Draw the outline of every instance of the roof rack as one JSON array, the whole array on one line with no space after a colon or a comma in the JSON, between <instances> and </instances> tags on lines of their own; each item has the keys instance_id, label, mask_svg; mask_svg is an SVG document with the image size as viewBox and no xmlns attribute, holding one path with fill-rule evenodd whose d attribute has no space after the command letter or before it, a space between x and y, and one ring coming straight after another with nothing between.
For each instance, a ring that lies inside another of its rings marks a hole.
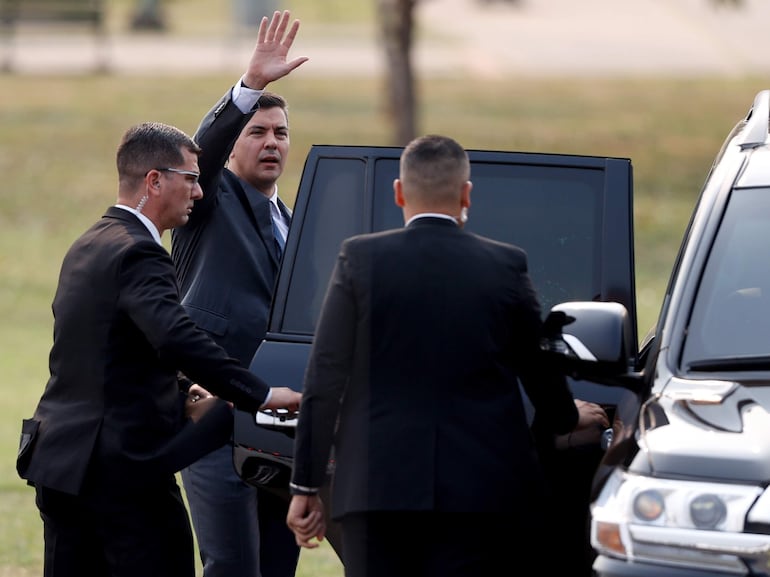
<instances>
[{"instance_id":1,"label":"roof rack","mask_svg":"<svg viewBox=\"0 0 770 577\"><path fill-rule=\"evenodd\" d=\"M739 146L743 149L755 147L765 144L768 140L768 130L770 122L770 90L763 90L756 95L752 106L745 120L745 128L741 136L738 141Z\"/></svg>"}]
</instances>

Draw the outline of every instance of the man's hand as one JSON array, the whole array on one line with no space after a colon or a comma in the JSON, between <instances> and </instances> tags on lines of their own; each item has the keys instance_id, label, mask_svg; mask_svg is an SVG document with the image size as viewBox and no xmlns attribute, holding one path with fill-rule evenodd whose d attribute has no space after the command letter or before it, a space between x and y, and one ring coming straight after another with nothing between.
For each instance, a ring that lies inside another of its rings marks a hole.
<instances>
[{"instance_id":1,"label":"man's hand","mask_svg":"<svg viewBox=\"0 0 770 577\"><path fill-rule=\"evenodd\" d=\"M575 399L575 404L578 410L579 415L579 419L574 432L587 429L596 429L600 430L609 427L610 423L607 415L605 411L600 405L579 399Z\"/></svg>"},{"instance_id":2,"label":"man's hand","mask_svg":"<svg viewBox=\"0 0 770 577\"><path fill-rule=\"evenodd\" d=\"M262 90L271 82L282 78L309 59L305 57L298 57L289 62L286 60L288 52L297 34L300 24L299 20L294 20L289 29L290 12L287 10L283 12L275 11L269 23L267 17L263 17L259 26L257 43L242 81L250 88Z\"/></svg>"},{"instance_id":3,"label":"man's hand","mask_svg":"<svg viewBox=\"0 0 770 577\"><path fill-rule=\"evenodd\" d=\"M295 412L299 410L302 394L287 387L272 387L269 401L264 404L261 408L266 409L277 409L284 408L290 411Z\"/></svg>"},{"instance_id":4,"label":"man's hand","mask_svg":"<svg viewBox=\"0 0 770 577\"><path fill-rule=\"evenodd\" d=\"M556 437L555 442L557 449L564 449L577 447L583 445L599 444L603 431L610 426L609 420L605 411L600 405L579 399L575 399L574 401L579 413L579 418L578 423L573 431L566 435L561 435Z\"/></svg>"},{"instance_id":5,"label":"man's hand","mask_svg":"<svg viewBox=\"0 0 770 577\"><path fill-rule=\"evenodd\" d=\"M191 384L187 397L185 401L185 417L196 422L211 408L218 399L198 384Z\"/></svg>"},{"instance_id":6,"label":"man's hand","mask_svg":"<svg viewBox=\"0 0 770 577\"><path fill-rule=\"evenodd\" d=\"M287 525L294 532L297 545L306 548L316 548L325 537L326 527L324 516L324 507L323 503L318 495L307 496L303 495L294 495L291 500L287 516Z\"/></svg>"}]
</instances>

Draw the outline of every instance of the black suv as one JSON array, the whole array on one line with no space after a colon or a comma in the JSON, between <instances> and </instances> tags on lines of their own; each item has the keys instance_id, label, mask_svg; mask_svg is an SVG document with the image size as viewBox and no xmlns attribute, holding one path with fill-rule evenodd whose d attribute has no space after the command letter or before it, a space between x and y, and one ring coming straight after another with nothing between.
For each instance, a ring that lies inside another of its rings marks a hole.
<instances>
[{"instance_id":1,"label":"black suv","mask_svg":"<svg viewBox=\"0 0 770 577\"><path fill-rule=\"evenodd\" d=\"M770 268L766 251L770 246L770 90L758 93L748 114L730 133L712 167L696 205L671 276L653 339L644 344L636 364L633 343L627 337L632 314L608 303L569 303L555 307L575 320L564 328L564 340L553 344L553 350L561 350L572 371L635 392L616 412L614 438L595 476L591 510L591 542L598 554L593 568L599 577L634 576L705 577L770 575L770 409Z\"/></svg>"},{"instance_id":2,"label":"black suv","mask_svg":"<svg viewBox=\"0 0 770 577\"><path fill-rule=\"evenodd\" d=\"M540 294L544 312L562 301L616 301L629 311L629 324L635 323L632 206L632 168L629 159L471 150L472 205L467 230L519 245L528 251L531 276ZM313 146L306 160L276 290L266 339L259 346L250 368L271 383L300 388L323 296L342 240L355 234L404 226L401 210L394 205L392 183L397 176L401 147ZM287 414L267 412L258 414L257 425L248 413L236 413L234 461L238 472L248 483L271 489L286 497L291 464L294 420ZM582 533L585 549L589 550L587 524L590 484L604 450L598 445L549 453L549 466L564 502L555 531ZM571 382L575 397L602 403L611 412L629 392L582 380ZM339 554L340 550L333 533L328 540Z\"/></svg>"}]
</instances>

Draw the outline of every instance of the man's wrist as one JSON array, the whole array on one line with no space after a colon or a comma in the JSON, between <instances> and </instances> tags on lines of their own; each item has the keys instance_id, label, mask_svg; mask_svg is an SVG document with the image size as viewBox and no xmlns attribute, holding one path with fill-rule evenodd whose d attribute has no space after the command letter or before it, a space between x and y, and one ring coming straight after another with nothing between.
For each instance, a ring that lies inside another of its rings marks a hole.
<instances>
[{"instance_id":1,"label":"man's wrist","mask_svg":"<svg viewBox=\"0 0 770 577\"><path fill-rule=\"evenodd\" d=\"M249 79L246 78L246 75L243 75L240 80L240 86L247 89L261 92L265 90L267 83L253 78Z\"/></svg>"},{"instance_id":2,"label":"man's wrist","mask_svg":"<svg viewBox=\"0 0 770 577\"><path fill-rule=\"evenodd\" d=\"M266 405L270 402L272 395L272 388L270 388L267 393L262 403L259 408L259 410L260 410L264 409Z\"/></svg>"},{"instance_id":3,"label":"man's wrist","mask_svg":"<svg viewBox=\"0 0 770 577\"><path fill-rule=\"evenodd\" d=\"M231 93L232 100L236 107L244 114L249 114L255 112L258 108L258 101L264 91L263 89L254 89L246 84L243 76L240 81L233 85Z\"/></svg>"},{"instance_id":4,"label":"man's wrist","mask_svg":"<svg viewBox=\"0 0 770 577\"><path fill-rule=\"evenodd\" d=\"M294 495L309 496L313 496L318 494L320 488L309 487L298 485L294 483L290 482L289 487L290 494Z\"/></svg>"}]
</instances>

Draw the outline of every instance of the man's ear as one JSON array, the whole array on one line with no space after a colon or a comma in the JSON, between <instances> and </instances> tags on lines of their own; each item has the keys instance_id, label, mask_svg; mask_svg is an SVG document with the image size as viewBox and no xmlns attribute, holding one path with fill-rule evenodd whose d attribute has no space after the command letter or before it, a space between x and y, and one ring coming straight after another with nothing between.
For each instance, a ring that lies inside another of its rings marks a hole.
<instances>
[{"instance_id":1,"label":"man's ear","mask_svg":"<svg viewBox=\"0 0 770 577\"><path fill-rule=\"evenodd\" d=\"M393 181L394 195L394 200L395 204L399 207L403 207L405 203L403 195L403 189L402 182L398 178Z\"/></svg>"},{"instance_id":2,"label":"man's ear","mask_svg":"<svg viewBox=\"0 0 770 577\"><path fill-rule=\"evenodd\" d=\"M154 192L158 190L160 186L160 172L154 169L152 169L146 173L144 179L146 188L151 192Z\"/></svg>"},{"instance_id":3,"label":"man's ear","mask_svg":"<svg viewBox=\"0 0 770 577\"><path fill-rule=\"evenodd\" d=\"M461 206L466 208L470 208L471 204L470 195L473 185L471 181L469 180L463 184L461 192Z\"/></svg>"}]
</instances>

